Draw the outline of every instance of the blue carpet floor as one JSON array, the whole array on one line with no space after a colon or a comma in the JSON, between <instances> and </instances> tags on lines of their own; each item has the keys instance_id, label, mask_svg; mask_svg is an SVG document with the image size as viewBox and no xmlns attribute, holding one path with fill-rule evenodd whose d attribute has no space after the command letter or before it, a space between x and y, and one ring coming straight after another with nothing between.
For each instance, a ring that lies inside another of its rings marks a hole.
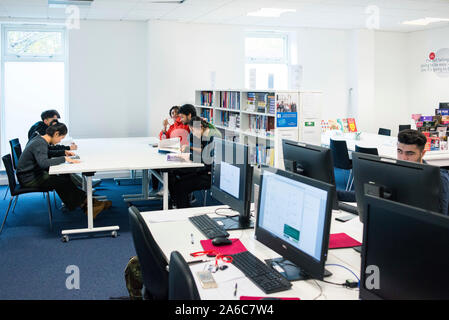
<instances>
[{"instance_id":1,"label":"blue carpet floor","mask_svg":"<svg viewBox=\"0 0 449 320\"><path fill-rule=\"evenodd\" d=\"M122 199L122 194L140 193L140 185L125 185L117 186L111 178L103 181L97 192L98 195L106 195L113 203L113 207L101 213L94 221L95 226L119 225L120 229L118 238L112 238L109 234L90 236L72 236L68 244L61 241L61 231L65 229L83 228L87 226L86 216L80 209L70 212L55 210L52 196L53 216L53 231L49 229L48 213L46 201L41 194L32 194L20 196L14 213L10 212L4 229L0 236L0 300L19 299L70 299L101 300L128 295L124 278L124 270L128 261L135 253L128 222L128 206ZM67 289L66 281L70 274L65 271L70 266L78 266L80 276L79 289ZM162 210L161 201L135 203L141 211ZM2 201L6 187L0 187L0 221L2 221L9 202L9 195ZM338 188L344 188L348 173L336 170L336 182ZM202 193L197 193L198 205L202 203ZM208 205L219 204L208 198ZM61 206L59 197L56 203Z\"/></svg>"}]
</instances>

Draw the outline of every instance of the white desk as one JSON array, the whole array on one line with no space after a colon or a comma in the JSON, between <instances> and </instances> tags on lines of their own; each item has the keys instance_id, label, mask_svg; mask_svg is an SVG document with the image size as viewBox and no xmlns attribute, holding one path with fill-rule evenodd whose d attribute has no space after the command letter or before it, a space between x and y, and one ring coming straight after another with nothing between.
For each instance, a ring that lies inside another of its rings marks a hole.
<instances>
[{"instance_id":1,"label":"white desk","mask_svg":"<svg viewBox=\"0 0 449 320\"><path fill-rule=\"evenodd\" d=\"M292 282L293 286L290 290L267 295L255 285L239 270L230 263L227 270L217 272L213 274L218 285L217 289L203 289L195 275L195 271L201 271L210 263L198 263L190 266L196 282L202 300L235 300L242 296L295 297L305 300L317 298L321 292L317 284L322 287L323 292L319 299L333 299L352 300L360 298L358 289L349 289L315 280L298 281ZM227 206L217 206L164 211L142 212L142 215L154 237L168 261L172 251L178 250L188 262L198 259L205 259L205 257L191 258L190 253L203 250L199 240L206 239L194 225L187 220L188 216L203 214L213 214L217 208L227 208ZM264 245L254 239L254 229L244 230L229 231L231 238L239 238L246 248L262 260L280 256ZM329 250L328 257L326 264L337 264L342 265L350 269L360 278L360 269L361 259L360 254L350 247L346 249L335 249ZM344 232L361 242L363 233L362 226L357 217L345 223L335 221L334 217L347 214L346 212L334 211L331 226L331 233L337 233ZM324 280L339 283L343 283L348 279L356 280L352 274L343 268L334 266L325 267L334 274ZM233 296L235 283L238 283L238 293L236 297ZM194 244L191 243L191 233L194 238ZM210 258L213 264L214 258Z\"/></svg>"},{"instance_id":2,"label":"white desk","mask_svg":"<svg viewBox=\"0 0 449 320\"><path fill-rule=\"evenodd\" d=\"M349 151L351 152L355 151L355 146L357 145L361 147L372 148L377 148L380 156L382 156L397 159L397 137L393 137L363 132L360 135L360 140L355 140L355 133L345 133L337 134L329 131L321 135L321 145L329 147L330 143L330 137L334 140L345 140ZM424 158L430 165L439 166L449 166L449 151L427 151Z\"/></svg>"},{"instance_id":3,"label":"white desk","mask_svg":"<svg viewBox=\"0 0 449 320\"><path fill-rule=\"evenodd\" d=\"M77 164L71 164L67 163L50 167L49 174L63 174L82 173L86 178L86 189L88 200L88 227L84 229L62 230L63 239L68 240L68 235L73 234L111 231L114 237L119 227L115 226L98 228L93 228L92 185L92 176L97 172L133 170L143 170L142 189L142 195L132 195L124 200L133 201L148 200L149 186L148 175L148 171L152 169L169 169L199 167L204 166L200 163L171 161L166 161L166 155L158 153L157 148L153 148L152 144L156 143L159 139L150 137L143 138L119 138L97 139L77 139L78 150L74 151L80 156L81 163ZM162 179L158 174L158 179L162 180L164 189L163 204L164 211L168 209L168 173L164 171Z\"/></svg>"}]
</instances>

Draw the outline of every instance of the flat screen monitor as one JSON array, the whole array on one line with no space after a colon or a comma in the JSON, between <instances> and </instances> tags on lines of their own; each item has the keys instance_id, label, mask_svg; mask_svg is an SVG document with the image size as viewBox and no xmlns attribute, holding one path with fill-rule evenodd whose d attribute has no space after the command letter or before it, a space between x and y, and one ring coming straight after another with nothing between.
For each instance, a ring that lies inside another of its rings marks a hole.
<instances>
[{"instance_id":1,"label":"flat screen monitor","mask_svg":"<svg viewBox=\"0 0 449 320\"><path fill-rule=\"evenodd\" d=\"M405 299L409 300L440 299L449 299L449 255L446 254L449 242L449 217L404 204L372 196L366 196L365 205L365 217L362 253L360 299Z\"/></svg>"},{"instance_id":2,"label":"flat screen monitor","mask_svg":"<svg viewBox=\"0 0 449 320\"><path fill-rule=\"evenodd\" d=\"M289 263L279 263L286 265L295 265L306 278L323 279L325 271L325 264L328 248L333 196L335 192L335 186L313 179L282 170L271 168L263 168L258 200L258 210L255 231L255 235L257 240L282 256L281 261Z\"/></svg>"},{"instance_id":3,"label":"flat screen monitor","mask_svg":"<svg viewBox=\"0 0 449 320\"><path fill-rule=\"evenodd\" d=\"M212 197L224 204L228 205L233 210L239 212L238 216L231 217L215 218L223 227L226 230L244 229L254 227L254 223L251 220L251 198L253 169L249 162L248 146L231 141L220 139L214 139L214 153L212 169L212 174L211 193Z\"/></svg>"},{"instance_id":4,"label":"flat screen monitor","mask_svg":"<svg viewBox=\"0 0 449 320\"><path fill-rule=\"evenodd\" d=\"M335 185L335 177L331 150L327 148L289 140L283 139L282 143L284 163L285 170L327 183ZM333 201L333 208L338 210L338 204L337 195L335 194Z\"/></svg>"},{"instance_id":5,"label":"flat screen monitor","mask_svg":"<svg viewBox=\"0 0 449 320\"><path fill-rule=\"evenodd\" d=\"M439 167L412 162L359 153L354 152L352 156L354 179L354 183L357 205L360 221L364 223L365 194L368 194L385 198L394 201L399 202L431 211L438 212L442 212L440 201L441 184L440 171Z\"/></svg>"}]
</instances>

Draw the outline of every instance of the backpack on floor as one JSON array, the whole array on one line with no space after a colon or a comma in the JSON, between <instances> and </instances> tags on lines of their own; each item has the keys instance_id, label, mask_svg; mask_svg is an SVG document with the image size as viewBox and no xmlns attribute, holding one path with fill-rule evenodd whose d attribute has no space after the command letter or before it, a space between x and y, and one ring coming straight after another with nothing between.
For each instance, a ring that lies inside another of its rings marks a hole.
<instances>
[{"instance_id":1,"label":"backpack on floor","mask_svg":"<svg viewBox=\"0 0 449 320\"><path fill-rule=\"evenodd\" d=\"M143 282L140 264L137 257L133 256L129 261L125 269L125 280L127 289L131 300L142 300L142 296Z\"/></svg>"}]
</instances>

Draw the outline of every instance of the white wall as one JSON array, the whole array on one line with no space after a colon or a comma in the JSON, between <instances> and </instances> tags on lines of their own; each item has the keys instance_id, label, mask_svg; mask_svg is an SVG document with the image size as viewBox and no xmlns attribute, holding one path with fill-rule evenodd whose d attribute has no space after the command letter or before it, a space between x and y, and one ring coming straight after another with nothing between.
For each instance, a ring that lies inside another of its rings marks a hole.
<instances>
[{"instance_id":1,"label":"white wall","mask_svg":"<svg viewBox=\"0 0 449 320\"><path fill-rule=\"evenodd\" d=\"M150 127L149 134L154 135L160 131L162 124L162 120L168 116L168 112L171 106L194 102L194 93L195 89L210 88L211 84L210 71L216 71L216 88L244 88L244 37L239 27L211 25L185 24L166 22L148 22L149 65L149 88L148 92L149 96Z\"/></svg>"},{"instance_id":2,"label":"white wall","mask_svg":"<svg viewBox=\"0 0 449 320\"><path fill-rule=\"evenodd\" d=\"M170 106L177 104L194 103L194 90L210 87L210 71L216 71L216 88L243 88L245 84L244 64L245 66L244 40L246 31L254 31L259 29L240 26L196 24L184 24L172 22L150 21L148 25L149 63L149 85L150 135L157 134L160 130L162 119L167 116ZM346 52L347 32L343 31L320 29L286 29L282 30L291 33L296 32L296 44L298 57L291 59L303 65L303 89L323 90L324 94L324 113L330 117L346 117L348 102L348 82Z\"/></svg>"},{"instance_id":3,"label":"white wall","mask_svg":"<svg viewBox=\"0 0 449 320\"><path fill-rule=\"evenodd\" d=\"M407 75L407 44L408 34L389 32L375 32L375 54L374 67L375 65L374 113L373 118L377 120L374 124L373 132L377 132L379 127L392 129L392 136L396 136L398 132L398 128L399 124L410 124L411 120L411 112L409 104L409 78Z\"/></svg>"},{"instance_id":4,"label":"white wall","mask_svg":"<svg viewBox=\"0 0 449 320\"><path fill-rule=\"evenodd\" d=\"M70 30L69 35L69 134L76 138L90 138L146 136L148 131L147 82L147 24L143 22L94 21L82 21L79 30Z\"/></svg>"},{"instance_id":5,"label":"white wall","mask_svg":"<svg viewBox=\"0 0 449 320\"><path fill-rule=\"evenodd\" d=\"M427 115L434 115L435 110L438 106L439 102L449 102L449 77L442 77L432 72L421 72L421 65L426 63L429 56L430 52L436 52L440 49L445 48L449 48L449 27L410 33L407 40L407 77L409 80L409 106L410 114L415 113L421 113Z\"/></svg>"}]
</instances>

